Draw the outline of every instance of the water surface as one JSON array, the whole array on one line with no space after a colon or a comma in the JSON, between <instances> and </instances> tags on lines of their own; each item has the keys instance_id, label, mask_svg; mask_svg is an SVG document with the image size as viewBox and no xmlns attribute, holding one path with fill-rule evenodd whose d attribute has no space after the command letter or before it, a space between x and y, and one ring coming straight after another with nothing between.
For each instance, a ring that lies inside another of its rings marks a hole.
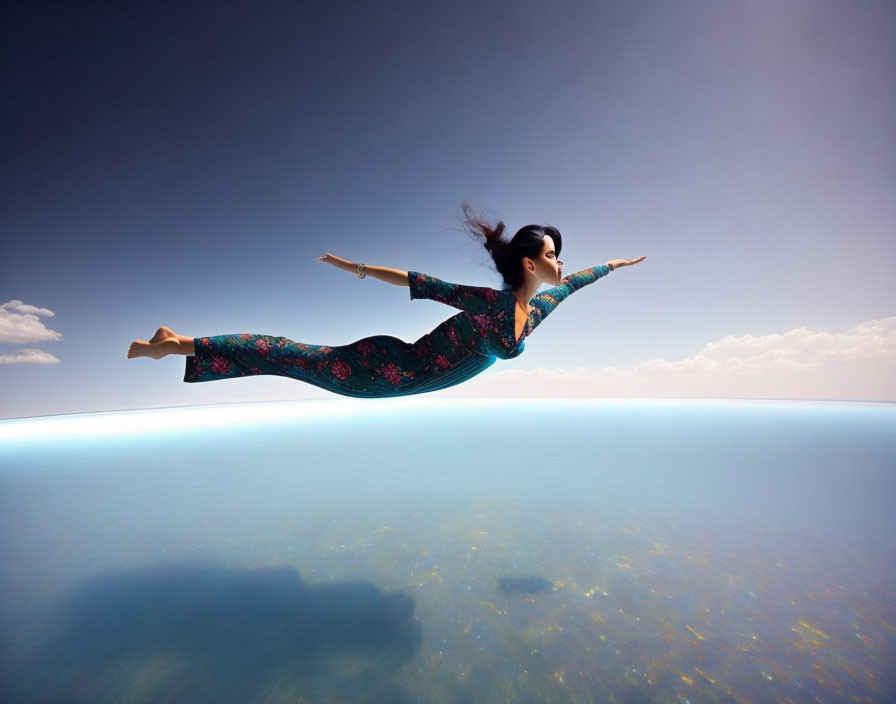
<instances>
[{"instance_id":1,"label":"water surface","mask_svg":"<svg viewBox=\"0 0 896 704\"><path fill-rule=\"evenodd\" d=\"M889 701L896 692L896 577L894 573L896 408L882 404L548 400L454 400L423 398L235 405L0 421L0 583L4 701L145 702L405 701L722 702L851 701ZM503 589L508 584L551 587Z\"/></svg>"}]
</instances>

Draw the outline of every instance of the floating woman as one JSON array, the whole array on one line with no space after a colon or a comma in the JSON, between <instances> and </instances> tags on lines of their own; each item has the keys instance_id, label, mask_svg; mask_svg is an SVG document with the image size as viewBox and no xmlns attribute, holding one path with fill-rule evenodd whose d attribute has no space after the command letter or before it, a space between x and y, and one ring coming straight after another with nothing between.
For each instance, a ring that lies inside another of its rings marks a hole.
<instances>
[{"instance_id":1,"label":"floating woman","mask_svg":"<svg viewBox=\"0 0 896 704\"><path fill-rule=\"evenodd\" d=\"M509 242L500 239L505 227L503 221L494 226L471 214L465 202L466 223L472 234L483 241L507 287L503 290L449 283L423 273L349 262L328 252L318 260L357 274L360 279L368 275L391 284L410 287L410 299L433 299L461 310L412 344L388 335L371 336L343 346L303 344L286 338L247 333L192 338L175 333L163 325L149 341L134 340L128 351L128 358L147 357L158 359L170 354L187 355L184 381L191 383L259 375L279 375L299 380L342 395L361 398L400 396L428 392L460 384L491 366L497 358L512 359L522 354L527 336L569 295L621 266L631 266L644 260L616 259L562 278L562 261L558 260L563 240L557 228L530 224L520 229ZM553 287L536 294L543 282Z\"/></svg>"}]
</instances>

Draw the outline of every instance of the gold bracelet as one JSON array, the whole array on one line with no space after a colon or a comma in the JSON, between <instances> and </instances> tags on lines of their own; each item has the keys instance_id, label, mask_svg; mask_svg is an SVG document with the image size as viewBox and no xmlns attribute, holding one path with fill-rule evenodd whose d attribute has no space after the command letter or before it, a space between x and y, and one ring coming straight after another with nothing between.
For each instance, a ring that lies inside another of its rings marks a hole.
<instances>
[{"instance_id":1,"label":"gold bracelet","mask_svg":"<svg viewBox=\"0 0 896 704\"><path fill-rule=\"evenodd\" d=\"M359 278L363 278L366 276L366 272L365 265L362 263L358 263L357 268L357 274Z\"/></svg>"}]
</instances>

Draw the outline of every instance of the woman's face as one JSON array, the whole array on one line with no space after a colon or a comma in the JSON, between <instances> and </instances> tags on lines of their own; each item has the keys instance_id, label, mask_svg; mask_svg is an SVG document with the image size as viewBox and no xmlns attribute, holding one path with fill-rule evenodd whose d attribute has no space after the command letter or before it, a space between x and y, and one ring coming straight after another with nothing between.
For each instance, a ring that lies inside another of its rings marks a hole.
<instances>
[{"instance_id":1,"label":"woman's face","mask_svg":"<svg viewBox=\"0 0 896 704\"><path fill-rule=\"evenodd\" d=\"M556 285L560 284L562 273L562 262L557 258L552 237L545 235L543 239L543 246L538 258L534 261L536 269L535 273L543 282L552 285Z\"/></svg>"}]
</instances>

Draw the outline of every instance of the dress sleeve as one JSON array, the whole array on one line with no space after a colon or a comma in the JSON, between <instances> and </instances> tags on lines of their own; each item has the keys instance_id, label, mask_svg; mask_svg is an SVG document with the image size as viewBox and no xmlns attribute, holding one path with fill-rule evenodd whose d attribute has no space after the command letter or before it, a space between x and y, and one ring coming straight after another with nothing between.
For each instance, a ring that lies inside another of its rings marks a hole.
<instances>
[{"instance_id":1,"label":"dress sleeve","mask_svg":"<svg viewBox=\"0 0 896 704\"><path fill-rule=\"evenodd\" d=\"M497 298L498 291L488 287L478 287L452 283L447 282L420 272L408 271L408 278L411 300L418 299L429 299L446 304L473 314L478 314L486 311L490 303Z\"/></svg>"},{"instance_id":2,"label":"dress sleeve","mask_svg":"<svg viewBox=\"0 0 896 704\"><path fill-rule=\"evenodd\" d=\"M606 263L570 275L559 285L546 290L536 295L531 301L541 312L541 319L547 316L562 301L574 292L583 287L610 273L611 269Z\"/></svg>"}]
</instances>

